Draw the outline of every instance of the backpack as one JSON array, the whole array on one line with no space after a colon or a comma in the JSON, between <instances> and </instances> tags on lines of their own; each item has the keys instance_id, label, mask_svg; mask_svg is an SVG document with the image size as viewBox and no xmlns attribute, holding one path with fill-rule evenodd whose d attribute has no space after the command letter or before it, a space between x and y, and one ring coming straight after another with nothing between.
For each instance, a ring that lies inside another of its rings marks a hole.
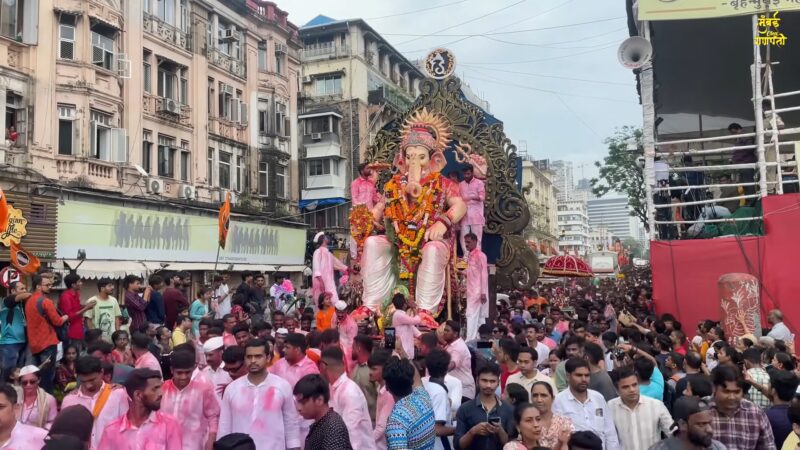
<instances>
[{"instance_id":1,"label":"backpack","mask_svg":"<svg viewBox=\"0 0 800 450\"><path fill-rule=\"evenodd\" d=\"M44 310L43 306L44 296L40 296L36 301L36 307L38 312L53 328L56 334L59 341L64 342L68 340L68 325L65 321L61 326L57 326L52 323ZM62 313L56 308L57 313L62 316Z\"/></svg>"}]
</instances>

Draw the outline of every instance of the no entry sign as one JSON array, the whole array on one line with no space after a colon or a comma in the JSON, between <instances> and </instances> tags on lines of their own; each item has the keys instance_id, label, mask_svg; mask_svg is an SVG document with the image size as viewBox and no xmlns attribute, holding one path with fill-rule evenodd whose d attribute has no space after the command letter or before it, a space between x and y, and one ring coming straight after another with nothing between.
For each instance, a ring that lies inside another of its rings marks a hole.
<instances>
[{"instance_id":1,"label":"no entry sign","mask_svg":"<svg viewBox=\"0 0 800 450\"><path fill-rule=\"evenodd\" d=\"M7 289L11 282L21 281L21 278L19 272L11 266L8 266L0 270L0 285Z\"/></svg>"}]
</instances>

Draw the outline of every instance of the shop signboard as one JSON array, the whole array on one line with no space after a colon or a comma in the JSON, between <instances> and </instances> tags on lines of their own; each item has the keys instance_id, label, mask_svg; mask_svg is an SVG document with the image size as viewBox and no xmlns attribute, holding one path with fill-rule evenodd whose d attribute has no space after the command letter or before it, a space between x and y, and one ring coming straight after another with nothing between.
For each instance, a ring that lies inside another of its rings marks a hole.
<instances>
[{"instance_id":1,"label":"shop signboard","mask_svg":"<svg viewBox=\"0 0 800 450\"><path fill-rule=\"evenodd\" d=\"M712 18L761 13L769 13L800 10L800 3L794 0L639 0L638 5L639 11L638 20L678 20Z\"/></svg>"},{"instance_id":2,"label":"shop signboard","mask_svg":"<svg viewBox=\"0 0 800 450\"><path fill-rule=\"evenodd\" d=\"M216 214L204 216L77 201L65 201L59 208L59 217L57 229L57 258L74 259L79 250L85 250L87 259L97 260L161 261L170 262L215 262L218 242L218 219ZM306 244L306 233L304 229L239 221L232 217L226 249L220 251L219 263L269 264L280 265L303 264Z\"/></svg>"}]
</instances>

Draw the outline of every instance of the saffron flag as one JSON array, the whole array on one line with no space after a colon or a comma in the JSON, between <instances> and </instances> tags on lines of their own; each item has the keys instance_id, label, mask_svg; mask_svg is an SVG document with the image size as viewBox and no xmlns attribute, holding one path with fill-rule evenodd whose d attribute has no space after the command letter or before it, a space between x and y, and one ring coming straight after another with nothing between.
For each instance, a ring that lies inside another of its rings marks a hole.
<instances>
[{"instance_id":1,"label":"saffron flag","mask_svg":"<svg viewBox=\"0 0 800 450\"><path fill-rule=\"evenodd\" d=\"M220 248L224 249L225 248L230 222L230 202L231 198L230 196L230 192L227 192L225 200L221 206L219 212L219 244Z\"/></svg>"},{"instance_id":2,"label":"saffron flag","mask_svg":"<svg viewBox=\"0 0 800 450\"><path fill-rule=\"evenodd\" d=\"M18 244L12 241L10 247L10 263L22 273L26 275L31 275L37 273L41 265L41 264L38 258L23 248Z\"/></svg>"},{"instance_id":3,"label":"saffron flag","mask_svg":"<svg viewBox=\"0 0 800 450\"><path fill-rule=\"evenodd\" d=\"M0 188L0 233L4 232L8 226L9 214L6 196L4 192Z\"/></svg>"}]
</instances>

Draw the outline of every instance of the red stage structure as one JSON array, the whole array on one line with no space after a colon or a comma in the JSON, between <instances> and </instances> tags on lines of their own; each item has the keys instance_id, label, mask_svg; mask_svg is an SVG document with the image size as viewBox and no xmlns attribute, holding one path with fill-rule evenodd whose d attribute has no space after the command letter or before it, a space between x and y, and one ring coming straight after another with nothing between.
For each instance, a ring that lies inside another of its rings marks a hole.
<instances>
[{"instance_id":1,"label":"red stage structure","mask_svg":"<svg viewBox=\"0 0 800 450\"><path fill-rule=\"evenodd\" d=\"M721 320L721 304L718 292L718 282L721 276L731 273L746 273L755 277L760 283L761 323L766 325L766 312L775 307L783 312L786 325L796 334L800 323L800 302L796 301L800 286L800 276L797 260L800 253L800 239L797 232L800 221L800 194L771 195L762 200L765 236L755 237L729 237L703 240L651 241L651 264L653 276L653 296L658 314L671 313L678 317L688 334L692 335L699 321L704 319Z\"/></svg>"}]
</instances>

